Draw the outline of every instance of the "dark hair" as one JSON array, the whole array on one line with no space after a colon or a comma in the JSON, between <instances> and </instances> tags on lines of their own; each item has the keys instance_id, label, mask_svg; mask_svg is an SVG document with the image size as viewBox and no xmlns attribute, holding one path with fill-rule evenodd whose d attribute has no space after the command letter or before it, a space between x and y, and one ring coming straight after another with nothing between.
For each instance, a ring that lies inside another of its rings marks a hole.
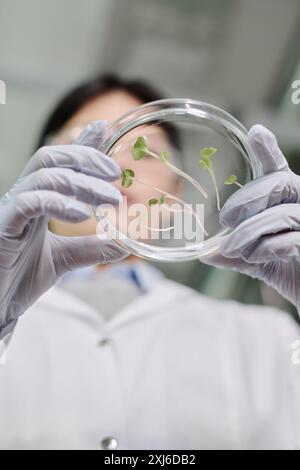
<instances>
[{"instance_id":1,"label":"dark hair","mask_svg":"<svg viewBox=\"0 0 300 470\"><path fill-rule=\"evenodd\" d=\"M99 76L80 85L74 89L64 97L60 101L50 115L45 124L41 132L38 142L37 148L42 147L45 143L47 138L61 129L75 113L89 101L111 91L121 90L126 92L134 97L139 99L142 103L146 103L163 99L161 93L149 84L143 81L128 81L120 78L114 75ZM175 148L180 148L179 136L175 128L170 125L163 124L162 126L168 135Z\"/></svg>"}]
</instances>

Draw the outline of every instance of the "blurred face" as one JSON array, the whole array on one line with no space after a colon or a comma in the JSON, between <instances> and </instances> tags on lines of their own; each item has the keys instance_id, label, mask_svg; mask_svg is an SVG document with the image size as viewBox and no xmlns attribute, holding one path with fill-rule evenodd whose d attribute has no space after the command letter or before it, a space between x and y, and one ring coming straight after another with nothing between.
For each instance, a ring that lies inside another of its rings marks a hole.
<instances>
[{"instance_id":1,"label":"blurred face","mask_svg":"<svg viewBox=\"0 0 300 470\"><path fill-rule=\"evenodd\" d=\"M162 187L167 192L174 193L178 192L178 185L177 180L173 173L166 167L153 158L147 157L137 162L134 162L131 155L130 148L124 145L124 151L118 151L116 160L117 160L122 170L129 168L134 170L139 180L147 182L147 185L140 184L134 185L127 190L121 187L121 181L118 181L113 184L127 197L127 204L139 203L147 206L149 200L153 195L153 191L150 186ZM56 141L57 144L71 144L86 126L89 122L97 120L104 120L110 122L117 120L120 116L143 103L126 92L120 90L107 93L89 102L84 106L71 118L58 135ZM88 221L78 224L70 224L55 220L51 221L51 230L62 235L69 236L78 236L96 234L96 221L92 216ZM162 151L170 146L167 136L161 128L155 128L155 140L157 148L157 152ZM133 142L135 137L139 136L141 131L133 131L130 136L130 141ZM119 209L122 211L122 204Z\"/></svg>"}]
</instances>

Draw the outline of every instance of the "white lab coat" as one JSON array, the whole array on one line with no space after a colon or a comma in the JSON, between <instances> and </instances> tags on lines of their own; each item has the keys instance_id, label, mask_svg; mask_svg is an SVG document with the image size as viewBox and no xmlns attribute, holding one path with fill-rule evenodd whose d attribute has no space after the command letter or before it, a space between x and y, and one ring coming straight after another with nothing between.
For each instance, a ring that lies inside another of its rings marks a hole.
<instances>
[{"instance_id":1,"label":"white lab coat","mask_svg":"<svg viewBox=\"0 0 300 470\"><path fill-rule=\"evenodd\" d=\"M300 446L300 367L291 363L292 343L300 338L300 329L286 314L269 308L246 306L233 302L218 302L202 296L186 287L164 280L151 292L139 298L106 322L88 306L64 291L54 288L41 298L20 320L8 347L6 366L0 366L0 449L102 449L105 437L114 437L119 449L294 449Z\"/></svg>"}]
</instances>

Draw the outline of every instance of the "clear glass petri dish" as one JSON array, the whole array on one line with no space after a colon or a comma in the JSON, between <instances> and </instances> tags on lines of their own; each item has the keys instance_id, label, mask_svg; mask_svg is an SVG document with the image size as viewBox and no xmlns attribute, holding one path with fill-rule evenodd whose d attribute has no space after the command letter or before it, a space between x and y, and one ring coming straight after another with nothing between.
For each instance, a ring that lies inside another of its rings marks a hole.
<instances>
[{"instance_id":1,"label":"clear glass petri dish","mask_svg":"<svg viewBox=\"0 0 300 470\"><path fill-rule=\"evenodd\" d=\"M263 175L262 164L249 144L247 137L248 132L239 121L223 110L210 104L189 99L168 99L150 103L136 108L124 115L108 128L99 150L118 162L122 170L122 177L115 184L122 191L123 201L118 208L102 206L93 209L98 223L97 233L101 236L108 235L127 252L146 259L168 262L188 261L206 256L217 250L222 238L231 231L219 224L219 213L224 204L233 193L249 182Z\"/></svg>"}]
</instances>

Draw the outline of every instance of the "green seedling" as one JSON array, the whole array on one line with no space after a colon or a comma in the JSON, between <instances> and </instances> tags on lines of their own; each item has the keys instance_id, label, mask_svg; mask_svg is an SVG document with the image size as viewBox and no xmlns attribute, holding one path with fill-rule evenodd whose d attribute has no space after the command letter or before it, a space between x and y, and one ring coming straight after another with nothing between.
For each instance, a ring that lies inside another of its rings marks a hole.
<instances>
[{"instance_id":1,"label":"green seedling","mask_svg":"<svg viewBox=\"0 0 300 470\"><path fill-rule=\"evenodd\" d=\"M170 193L167 193L159 188L146 183L141 180L137 178L133 170L129 169L124 169L122 176L122 187L126 189L132 186L134 182L150 188L161 195L159 198L154 198L150 199L148 203L150 208L154 207L158 205L163 209L167 211L172 213L179 212L187 212L191 214L195 217L197 223L205 235L208 236L208 234L205 229L201 220L195 210L187 204L187 202ZM175 209L169 208L165 201L170 200L179 203L182 207L182 209ZM159 229L152 227L146 227L151 230L160 232L171 231L175 227L171 226L163 229Z\"/></svg>"},{"instance_id":2,"label":"green seedling","mask_svg":"<svg viewBox=\"0 0 300 470\"><path fill-rule=\"evenodd\" d=\"M126 188L127 189L132 186L133 182L133 177L134 179L135 175L134 171L130 169L127 169L123 171L122 187Z\"/></svg>"},{"instance_id":3,"label":"green seedling","mask_svg":"<svg viewBox=\"0 0 300 470\"><path fill-rule=\"evenodd\" d=\"M211 160L213 156L217 153L218 149L211 147L206 147L201 150L200 154L201 158L198 163L201 169L208 171L212 179L214 187L216 193L217 203L218 210L220 211L221 207L220 202L220 197L217 183L214 168Z\"/></svg>"},{"instance_id":4,"label":"green seedling","mask_svg":"<svg viewBox=\"0 0 300 470\"><path fill-rule=\"evenodd\" d=\"M154 199L150 199L149 202L149 207L153 207L159 204L159 203L158 199L152 198Z\"/></svg>"},{"instance_id":5,"label":"green seedling","mask_svg":"<svg viewBox=\"0 0 300 470\"><path fill-rule=\"evenodd\" d=\"M140 136L136 140L133 146L132 151L133 159L136 161L140 160L145 157L148 156L152 157L161 161L169 167L175 173L191 183L202 195L206 199L209 197L203 187L193 178L178 168L170 162L169 154L165 151L160 154L154 152L148 147L147 138Z\"/></svg>"},{"instance_id":6,"label":"green seedling","mask_svg":"<svg viewBox=\"0 0 300 470\"><path fill-rule=\"evenodd\" d=\"M145 138L143 137L138 137L135 142L133 148L132 146L132 151L133 159L136 161L143 159L148 153L147 143Z\"/></svg>"},{"instance_id":7,"label":"green seedling","mask_svg":"<svg viewBox=\"0 0 300 470\"><path fill-rule=\"evenodd\" d=\"M165 203L166 197L165 195L160 195L162 196L158 199L156 199L154 198L149 200L149 207L153 207L157 205L163 205Z\"/></svg>"},{"instance_id":8,"label":"green seedling","mask_svg":"<svg viewBox=\"0 0 300 470\"><path fill-rule=\"evenodd\" d=\"M228 186L233 185L235 185L239 187L239 188L243 188L243 184L242 186L238 181L238 179L236 175L232 175L228 177L224 182L224 184Z\"/></svg>"}]
</instances>

